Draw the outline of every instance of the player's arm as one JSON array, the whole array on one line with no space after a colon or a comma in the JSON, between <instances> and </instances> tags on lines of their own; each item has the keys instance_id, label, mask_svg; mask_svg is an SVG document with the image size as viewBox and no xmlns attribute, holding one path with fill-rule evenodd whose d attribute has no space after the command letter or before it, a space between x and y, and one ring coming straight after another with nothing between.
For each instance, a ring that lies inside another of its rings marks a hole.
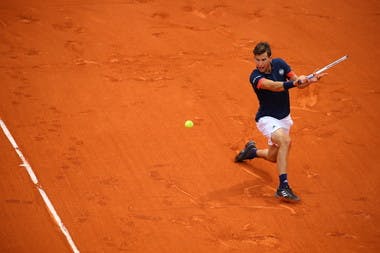
<instances>
[{"instance_id":1,"label":"player's arm","mask_svg":"<svg viewBox=\"0 0 380 253\"><path fill-rule=\"evenodd\" d=\"M287 78L291 81L297 81L296 85L295 86L300 89L306 88L306 87L310 85L310 82L308 82L307 78L302 78L302 81L298 81L297 79L299 78L294 71L290 70L291 71L286 74Z\"/></svg>"},{"instance_id":2,"label":"player's arm","mask_svg":"<svg viewBox=\"0 0 380 253\"><path fill-rule=\"evenodd\" d=\"M298 77L294 71L290 70L286 75L287 79L289 79L291 81L295 81L299 78Z\"/></svg>"},{"instance_id":3,"label":"player's arm","mask_svg":"<svg viewBox=\"0 0 380 253\"><path fill-rule=\"evenodd\" d=\"M260 89L268 90L276 92L280 92L294 87L297 87L299 79L302 82L305 77L303 76L299 77L297 77L291 78L294 80L289 80L284 82L280 81L274 81L269 79L263 78L262 78L258 81L257 88Z\"/></svg>"},{"instance_id":4,"label":"player's arm","mask_svg":"<svg viewBox=\"0 0 380 253\"><path fill-rule=\"evenodd\" d=\"M306 88L308 86L312 83L319 81L325 74L326 73L318 74L314 74L314 76L313 77L309 79L304 76L303 75L299 77L292 71L291 71L286 74L287 78L292 81L297 81L297 83L295 86L300 89Z\"/></svg>"},{"instance_id":5,"label":"player's arm","mask_svg":"<svg viewBox=\"0 0 380 253\"><path fill-rule=\"evenodd\" d=\"M314 76L313 77L309 79L310 78L306 78L302 81L298 82L297 88L301 89L305 88L311 84L319 81L323 76L327 75L327 73L322 73L320 74L314 74Z\"/></svg>"}]
</instances>

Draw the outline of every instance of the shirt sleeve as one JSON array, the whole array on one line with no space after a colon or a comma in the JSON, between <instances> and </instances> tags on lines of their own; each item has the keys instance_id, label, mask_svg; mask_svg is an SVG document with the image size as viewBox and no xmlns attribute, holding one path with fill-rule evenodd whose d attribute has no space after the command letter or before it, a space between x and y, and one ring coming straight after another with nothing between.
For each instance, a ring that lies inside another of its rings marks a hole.
<instances>
[{"instance_id":1,"label":"shirt sleeve","mask_svg":"<svg viewBox=\"0 0 380 253\"><path fill-rule=\"evenodd\" d=\"M260 89L261 85L260 84L264 77L262 74L261 74L256 70L254 71L253 71L250 77L250 82L252 85L254 89Z\"/></svg>"},{"instance_id":2,"label":"shirt sleeve","mask_svg":"<svg viewBox=\"0 0 380 253\"><path fill-rule=\"evenodd\" d=\"M296 75L294 71L291 68L283 59L279 59L283 69L284 69L285 75L286 77L290 79L292 77Z\"/></svg>"},{"instance_id":3,"label":"shirt sleeve","mask_svg":"<svg viewBox=\"0 0 380 253\"><path fill-rule=\"evenodd\" d=\"M295 72L291 70L291 71L286 74L286 76L289 80L290 79L295 76L296 76Z\"/></svg>"}]
</instances>

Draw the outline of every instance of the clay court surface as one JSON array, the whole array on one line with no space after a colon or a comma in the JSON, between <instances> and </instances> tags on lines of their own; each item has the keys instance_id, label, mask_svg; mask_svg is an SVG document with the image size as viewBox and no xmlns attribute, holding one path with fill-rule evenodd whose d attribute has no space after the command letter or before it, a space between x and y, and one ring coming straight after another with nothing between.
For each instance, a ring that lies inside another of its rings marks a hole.
<instances>
[{"instance_id":1,"label":"clay court surface","mask_svg":"<svg viewBox=\"0 0 380 253\"><path fill-rule=\"evenodd\" d=\"M379 128L380 124L379 49L380 2L373 0L304 1L192 0L82 0L50 1L2 0L0 4L0 117L38 178L39 184L33 184L24 164L4 131L0 131L0 252L74 252L40 194L39 188L45 191L80 252L195 252L199 253L250 252L380 252L380 177ZM329 71L329 75L320 82L304 90L292 89L293 144L289 159L289 179L294 190L303 200L298 204L283 203L272 197L279 181L275 165L263 160L254 160L239 164L233 162L234 156L250 138L262 148L267 142L256 129L253 118L259 105L247 78L254 67L252 48L262 39L271 42L274 57L283 57L297 74L307 74L348 53L350 58ZM190 118L195 124L193 128L184 128L184 122Z\"/></svg>"}]
</instances>

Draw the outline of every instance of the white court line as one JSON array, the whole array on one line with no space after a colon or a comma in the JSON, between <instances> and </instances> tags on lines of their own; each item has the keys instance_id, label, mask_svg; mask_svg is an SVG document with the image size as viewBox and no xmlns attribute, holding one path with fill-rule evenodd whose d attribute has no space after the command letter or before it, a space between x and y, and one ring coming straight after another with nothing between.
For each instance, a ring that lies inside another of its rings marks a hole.
<instances>
[{"instance_id":1,"label":"white court line","mask_svg":"<svg viewBox=\"0 0 380 253\"><path fill-rule=\"evenodd\" d=\"M31 179L35 186L38 190L48 209L55 221L66 238L71 248L74 253L79 253L79 251L70 235L69 231L67 230L48 197L46 193L42 188L42 187L38 182L38 180L32 168L23 155L19 148L10 132L3 121L0 118L0 125L4 133L13 147L23 163L19 166L25 167Z\"/></svg>"}]
</instances>

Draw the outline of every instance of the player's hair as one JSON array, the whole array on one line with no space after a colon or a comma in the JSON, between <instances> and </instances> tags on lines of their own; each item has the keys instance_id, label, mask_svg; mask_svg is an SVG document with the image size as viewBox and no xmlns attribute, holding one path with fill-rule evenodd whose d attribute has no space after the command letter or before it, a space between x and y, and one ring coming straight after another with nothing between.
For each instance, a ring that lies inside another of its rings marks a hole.
<instances>
[{"instance_id":1,"label":"player's hair","mask_svg":"<svg viewBox=\"0 0 380 253\"><path fill-rule=\"evenodd\" d=\"M255 47L253 51L253 54L256 55L260 55L266 52L269 57L271 56L271 48L268 42L259 42Z\"/></svg>"}]
</instances>

